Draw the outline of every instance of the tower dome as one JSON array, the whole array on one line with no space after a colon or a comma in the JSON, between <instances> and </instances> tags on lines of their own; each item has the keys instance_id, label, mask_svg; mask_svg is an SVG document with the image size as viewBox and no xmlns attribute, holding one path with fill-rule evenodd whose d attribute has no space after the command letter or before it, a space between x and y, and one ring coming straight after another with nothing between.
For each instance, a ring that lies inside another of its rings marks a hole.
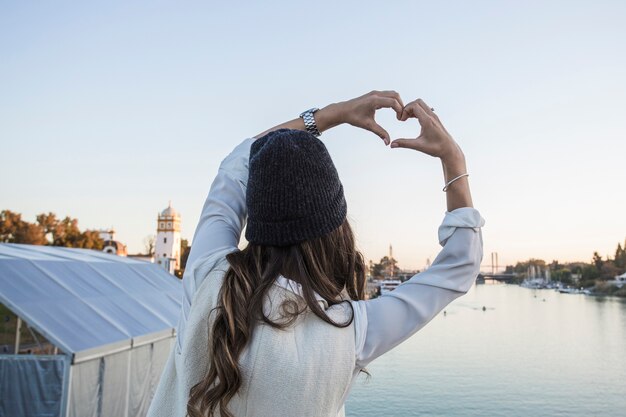
<instances>
[{"instance_id":1,"label":"tower dome","mask_svg":"<svg viewBox=\"0 0 626 417\"><path fill-rule=\"evenodd\" d=\"M170 201L167 208L162 211L160 215L162 217L180 217L179 213L173 208Z\"/></svg>"}]
</instances>

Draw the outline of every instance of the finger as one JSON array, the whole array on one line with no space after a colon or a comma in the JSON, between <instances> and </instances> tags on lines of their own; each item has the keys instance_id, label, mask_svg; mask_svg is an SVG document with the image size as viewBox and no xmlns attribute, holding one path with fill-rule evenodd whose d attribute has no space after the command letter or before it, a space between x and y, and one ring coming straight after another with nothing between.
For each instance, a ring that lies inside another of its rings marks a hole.
<instances>
[{"instance_id":1,"label":"finger","mask_svg":"<svg viewBox=\"0 0 626 417\"><path fill-rule=\"evenodd\" d=\"M438 118L436 114L434 112L434 108L428 105L427 105L421 98L416 101L418 104L426 113L427 114L433 118L436 119Z\"/></svg>"},{"instance_id":2,"label":"finger","mask_svg":"<svg viewBox=\"0 0 626 417\"><path fill-rule=\"evenodd\" d=\"M396 113L398 119L400 119L403 111L403 107L399 101L395 98L378 96L374 98L374 102L376 109L385 108L392 108Z\"/></svg>"},{"instance_id":3,"label":"finger","mask_svg":"<svg viewBox=\"0 0 626 417\"><path fill-rule=\"evenodd\" d=\"M403 108L403 111L400 118L401 121L405 121L409 119L410 118L415 117L414 114L412 107L413 106L409 104Z\"/></svg>"},{"instance_id":4,"label":"finger","mask_svg":"<svg viewBox=\"0 0 626 417\"><path fill-rule=\"evenodd\" d=\"M381 91L377 93L380 95L386 97L392 98L398 101L398 102L402 108L404 108L404 104L399 93L393 90L387 90L385 91ZM399 119L401 112L400 114L399 112L398 117Z\"/></svg>"},{"instance_id":5,"label":"finger","mask_svg":"<svg viewBox=\"0 0 626 417\"><path fill-rule=\"evenodd\" d=\"M432 121L430 117L418 103L415 101L408 104L404 109L400 120L405 121L409 118L413 117L417 118L421 126L423 126Z\"/></svg>"},{"instance_id":6,"label":"finger","mask_svg":"<svg viewBox=\"0 0 626 417\"><path fill-rule=\"evenodd\" d=\"M418 104L413 107L413 111L421 126L423 127L431 125L434 123L434 119Z\"/></svg>"},{"instance_id":7,"label":"finger","mask_svg":"<svg viewBox=\"0 0 626 417\"><path fill-rule=\"evenodd\" d=\"M433 119L434 119L441 128L447 133L448 133L443 124L436 113L435 114L434 109L427 104L421 99L418 99L417 102L422 109Z\"/></svg>"},{"instance_id":8,"label":"finger","mask_svg":"<svg viewBox=\"0 0 626 417\"><path fill-rule=\"evenodd\" d=\"M366 125L365 128L379 136L385 143L387 146L390 142L390 137L387 131L375 122L373 121L372 121Z\"/></svg>"},{"instance_id":9,"label":"finger","mask_svg":"<svg viewBox=\"0 0 626 417\"><path fill-rule=\"evenodd\" d=\"M415 111L415 107L418 106L417 102L415 101L411 101L413 102L408 103L403 109L400 120L402 121L406 121L407 119L416 117Z\"/></svg>"}]
</instances>

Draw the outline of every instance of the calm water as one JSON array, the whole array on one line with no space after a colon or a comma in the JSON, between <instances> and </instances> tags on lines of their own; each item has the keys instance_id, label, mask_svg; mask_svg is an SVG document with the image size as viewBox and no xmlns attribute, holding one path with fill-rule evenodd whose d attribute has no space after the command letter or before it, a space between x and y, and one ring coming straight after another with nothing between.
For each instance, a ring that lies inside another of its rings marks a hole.
<instances>
[{"instance_id":1,"label":"calm water","mask_svg":"<svg viewBox=\"0 0 626 417\"><path fill-rule=\"evenodd\" d=\"M368 368L373 377L368 382L361 376L346 404L346 414L351 417L414 416L626 416L626 300L611 298L598 298L582 295L560 294L552 290L532 290L510 285L476 285L470 292L447 307L447 315L440 314L405 343L373 362Z\"/></svg>"}]
</instances>

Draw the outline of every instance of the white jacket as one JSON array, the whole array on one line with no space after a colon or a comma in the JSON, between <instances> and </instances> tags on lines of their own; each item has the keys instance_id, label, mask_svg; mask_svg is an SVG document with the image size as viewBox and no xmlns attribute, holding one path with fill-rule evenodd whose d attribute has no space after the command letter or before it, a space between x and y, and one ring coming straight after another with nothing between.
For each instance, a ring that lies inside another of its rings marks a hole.
<instances>
[{"instance_id":1,"label":"white jacket","mask_svg":"<svg viewBox=\"0 0 626 417\"><path fill-rule=\"evenodd\" d=\"M311 313L304 315L288 330L277 330L263 324L258 325L240 359L244 385L228 406L235 416L296 416L335 417L344 415L344 403L359 371L373 360L405 340L425 325L451 301L468 291L477 276L483 255L482 227L485 221L475 208L463 207L446 213L438 231L439 243L443 248L430 267L383 296L368 301L350 301L352 309L345 303L329 307L319 295L318 301L335 321L346 321L354 310L354 322L347 328L338 328L324 322ZM190 388L202 379L208 366L208 332L214 316L209 313L215 305L223 276L228 267L225 255L237 249L246 218L245 193L248 176L248 160L250 146L254 138L243 140L222 162L207 197L194 238L183 281L184 290L182 311L177 328L177 338L164 369L148 413L148 417L184 417ZM298 297L299 285L281 275L271 291L265 305L266 311L271 312L286 297Z\"/></svg>"}]
</instances>

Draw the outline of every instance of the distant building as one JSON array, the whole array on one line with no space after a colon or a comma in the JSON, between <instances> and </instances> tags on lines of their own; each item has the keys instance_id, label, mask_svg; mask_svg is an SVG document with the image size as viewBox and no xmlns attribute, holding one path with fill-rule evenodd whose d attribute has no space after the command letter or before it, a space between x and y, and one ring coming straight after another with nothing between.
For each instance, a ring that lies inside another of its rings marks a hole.
<instances>
[{"instance_id":1,"label":"distant building","mask_svg":"<svg viewBox=\"0 0 626 417\"><path fill-rule=\"evenodd\" d=\"M110 240L114 240L115 232L115 230L111 228L112 229L101 229L97 231L99 235L100 238L104 241Z\"/></svg>"},{"instance_id":2,"label":"distant building","mask_svg":"<svg viewBox=\"0 0 626 417\"><path fill-rule=\"evenodd\" d=\"M107 230L98 230L99 236L104 242L103 248L103 252L113 254L120 256L127 256L127 248L124 244L119 241L115 240L115 230L111 229Z\"/></svg>"},{"instance_id":3,"label":"distant building","mask_svg":"<svg viewBox=\"0 0 626 417\"><path fill-rule=\"evenodd\" d=\"M155 257L156 263L174 275L175 270L180 268L181 246L181 219L180 215L172 206L170 202L167 208L158 214L157 223L157 232L155 244Z\"/></svg>"},{"instance_id":4,"label":"distant building","mask_svg":"<svg viewBox=\"0 0 626 417\"><path fill-rule=\"evenodd\" d=\"M128 255L127 249L126 245L115 239L115 230L111 229L102 229L98 231L100 237L104 242L103 252L145 261L152 262L157 264L170 273L174 274L176 270L181 268L181 257L182 253L181 246L182 242L181 235L181 219L180 215L172 206L170 202L167 208L157 215L157 233L154 244L154 254L136 254Z\"/></svg>"},{"instance_id":5,"label":"distant building","mask_svg":"<svg viewBox=\"0 0 626 417\"><path fill-rule=\"evenodd\" d=\"M131 258L135 260L140 260L152 263L154 263L154 256L149 254L144 254L138 253L140 254L130 254L126 256L129 258Z\"/></svg>"}]
</instances>

